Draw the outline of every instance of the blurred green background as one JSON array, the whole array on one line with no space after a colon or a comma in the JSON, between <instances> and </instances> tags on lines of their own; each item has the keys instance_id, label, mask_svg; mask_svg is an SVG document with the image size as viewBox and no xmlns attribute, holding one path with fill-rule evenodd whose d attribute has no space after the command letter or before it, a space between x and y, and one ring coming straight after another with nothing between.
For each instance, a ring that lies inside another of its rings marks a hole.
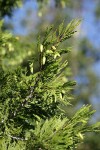
<instances>
[{"instance_id":1,"label":"blurred green background","mask_svg":"<svg viewBox=\"0 0 100 150\"><path fill-rule=\"evenodd\" d=\"M39 68L35 57L38 53L36 48L38 35L44 36L44 32L47 26L54 24L55 30L59 24L64 21L65 25L74 18L81 18L83 23L78 27L78 31L72 39L67 42L63 42L63 47L71 47L72 51L69 58L63 57L65 59L69 59L69 64L72 72L71 77L75 79L77 82L76 88L73 92L75 96L75 100L72 102L73 106L67 108L66 112L69 116L73 114L80 107L85 104L91 104L96 111L95 115L91 118L91 122L100 121L100 43L100 0L22 0L24 1L16 0L17 1L9 0L4 1L0 0L0 19L4 19L4 23L3 28L4 31L10 31L16 37L17 41L13 41L14 49L10 48L9 53L5 51L2 51L3 58L2 61L2 65L4 69L13 69L20 65L28 67L29 60L33 59L36 65L35 71ZM100 144L99 140L100 138L100 134L91 133L87 135L86 139L84 139L84 143L80 144L78 150L100 150ZM15 6L20 5L20 8Z\"/></svg>"}]
</instances>

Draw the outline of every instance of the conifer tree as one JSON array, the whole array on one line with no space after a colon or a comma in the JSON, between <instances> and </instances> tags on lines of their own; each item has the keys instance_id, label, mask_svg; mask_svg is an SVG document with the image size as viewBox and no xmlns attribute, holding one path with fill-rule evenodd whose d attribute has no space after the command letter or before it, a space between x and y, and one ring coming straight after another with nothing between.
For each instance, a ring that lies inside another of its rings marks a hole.
<instances>
[{"instance_id":1,"label":"conifer tree","mask_svg":"<svg viewBox=\"0 0 100 150\"><path fill-rule=\"evenodd\" d=\"M12 42L10 41L16 40L12 35L6 32L2 32L2 26L0 31L0 65L0 149L3 150L72 150L77 148L77 144L81 142L84 138L85 132L99 131L100 123L97 123L93 125L89 125L88 123L91 116L95 111L91 110L91 106L87 105L83 107L75 113L75 115L70 118L67 117L63 109L62 109L64 105L67 109L68 105L71 105L71 99L73 99L72 91L76 82L71 80L69 77L70 71L67 60L65 61L62 60L64 54L69 54L70 48L63 49L61 45L64 41L70 39L76 31L76 27L80 24L80 20L74 19L65 28L63 23L59 25L59 28L54 31L52 26L47 29L44 37L39 37L37 45L38 55L36 59L39 65L38 71L34 71L34 59L30 61L29 68L27 69L20 66L14 70L4 70L2 63L3 57L7 57L9 52L12 52L13 44L8 44ZM1 21L1 27L2 23Z\"/></svg>"}]
</instances>

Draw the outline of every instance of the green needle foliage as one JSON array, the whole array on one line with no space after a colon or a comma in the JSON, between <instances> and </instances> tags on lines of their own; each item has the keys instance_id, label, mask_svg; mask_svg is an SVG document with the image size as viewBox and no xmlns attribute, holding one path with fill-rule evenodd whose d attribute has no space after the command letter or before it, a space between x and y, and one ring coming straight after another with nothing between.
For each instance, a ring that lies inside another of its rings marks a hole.
<instances>
[{"instance_id":1,"label":"green needle foliage","mask_svg":"<svg viewBox=\"0 0 100 150\"><path fill-rule=\"evenodd\" d=\"M29 69L23 68L21 66L14 70L5 71L2 65L2 61L0 61L0 123L0 149L3 150L72 150L77 148L77 144L81 142L84 138L84 133L93 131L97 132L99 131L100 123L93 125L89 126L88 123L89 120L94 111L91 110L91 106L84 106L79 110L76 113L73 117L67 118L63 109L62 110L63 106L67 108L71 103L71 99L73 99L71 92L76 82L68 79L68 75L70 74L67 60L63 61L63 55L68 53L70 50L69 48L63 49L61 47L62 42L69 39L76 32L75 29L80 23L80 20L75 19L70 22L65 28L63 22L56 31L53 31L53 26L47 29L44 37L38 39L38 44L37 48L38 52L38 56L37 60L39 65L38 71L35 73L34 67L35 65L32 59L29 65ZM0 40L1 44L0 47L0 59L2 60L4 56L3 55L2 51L6 51L8 48L8 54L11 48L9 48L9 38L11 41L11 37L14 41L14 37L6 33L6 34L1 31L1 35Z\"/></svg>"}]
</instances>

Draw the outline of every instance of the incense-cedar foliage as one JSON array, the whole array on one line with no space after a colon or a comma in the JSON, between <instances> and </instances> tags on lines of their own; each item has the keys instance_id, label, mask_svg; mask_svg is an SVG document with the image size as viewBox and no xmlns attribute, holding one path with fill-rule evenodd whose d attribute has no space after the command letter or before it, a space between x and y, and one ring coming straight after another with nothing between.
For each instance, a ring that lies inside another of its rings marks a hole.
<instances>
[{"instance_id":1,"label":"incense-cedar foliage","mask_svg":"<svg viewBox=\"0 0 100 150\"><path fill-rule=\"evenodd\" d=\"M62 108L66 106L66 110L71 103L72 96L71 92L75 84L75 81L69 80L70 71L67 60L63 61L63 55L67 55L71 48L62 49L61 44L62 42L69 39L76 32L75 29L80 23L80 20L72 20L65 28L63 23L59 25L59 28L54 31L53 26L47 29L44 37L42 38L39 37L37 46L38 56L37 60L39 65L38 72L34 71L34 67L35 65L32 59L30 65L30 71L25 68L19 67L13 70L8 70L3 68L2 63L3 58L9 56L9 53L13 51L14 46L12 41L16 39L10 34L6 32L2 31L2 23L1 21L0 36L0 97L0 150L72 150L77 148L77 144L81 142L84 138L84 133L94 131L98 132L99 130L100 123L93 125L88 125L89 120L94 111L91 110L91 106L86 105L76 112L76 114L70 118L66 116L64 111Z\"/></svg>"}]
</instances>

